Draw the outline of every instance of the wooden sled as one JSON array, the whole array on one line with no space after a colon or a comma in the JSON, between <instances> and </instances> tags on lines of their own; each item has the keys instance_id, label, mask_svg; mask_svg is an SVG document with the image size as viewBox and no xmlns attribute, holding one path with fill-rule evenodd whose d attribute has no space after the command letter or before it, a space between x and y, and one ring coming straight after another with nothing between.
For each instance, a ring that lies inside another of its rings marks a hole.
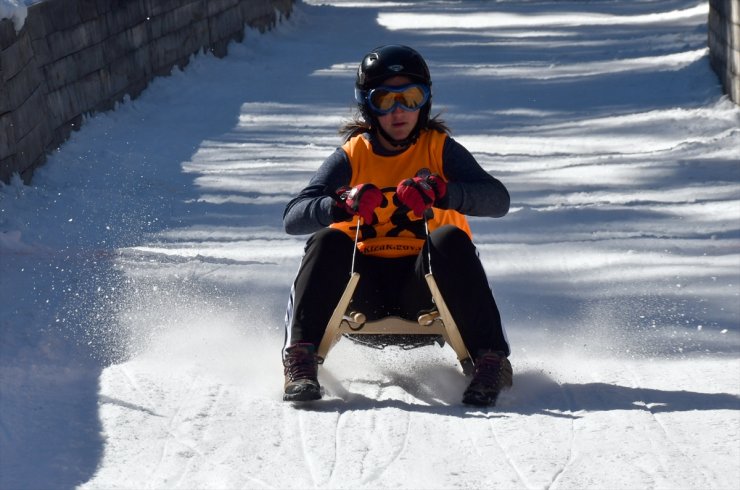
<instances>
[{"instance_id":1,"label":"wooden sled","mask_svg":"<svg viewBox=\"0 0 740 490\"><path fill-rule=\"evenodd\" d=\"M349 336L356 338L361 336L392 337L424 336L428 338L440 338L451 346L455 352L464 374L472 374L473 363L456 325L444 301L434 278L430 272L425 275L436 309L420 315L416 322L393 316L374 321L367 321L363 313L349 310L350 302L361 275L356 272L352 272L348 283L329 321L317 353L323 360L342 337Z\"/></svg>"}]
</instances>

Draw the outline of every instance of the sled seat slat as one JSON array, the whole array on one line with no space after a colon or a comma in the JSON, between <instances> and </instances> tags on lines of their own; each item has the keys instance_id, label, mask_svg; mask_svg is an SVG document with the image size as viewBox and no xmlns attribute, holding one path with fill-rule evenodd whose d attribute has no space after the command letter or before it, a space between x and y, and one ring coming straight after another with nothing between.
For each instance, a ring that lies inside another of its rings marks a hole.
<instances>
[{"instance_id":1,"label":"sled seat slat","mask_svg":"<svg viewBox=\"0 0 740 490\"><path fill-rule=\"evenodd\" d=\"M416 322L395 316L390 316L376 321L356 322L356 315L349 315L345 316L338 329L338 333L342 334L347 333L357 335L388 334L409 335L439 335L446 336L446 331L443 323L435 318L425 325L420 322L422 318L426 319L431 314L427 314L420 317L420 321Z\"/></svg>"}]
</instances>

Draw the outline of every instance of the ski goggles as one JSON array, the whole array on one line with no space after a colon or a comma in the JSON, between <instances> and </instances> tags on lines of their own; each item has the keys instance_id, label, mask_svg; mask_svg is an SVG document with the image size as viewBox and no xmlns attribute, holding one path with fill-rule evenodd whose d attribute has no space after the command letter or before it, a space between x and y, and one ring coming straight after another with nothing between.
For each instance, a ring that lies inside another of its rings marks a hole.
<instances>
[{"instance_id":1,"label":"ski goggles","mask_svg":"<svg viewBox=\"0 0 740 490\"><path fill-rule=\"evenodd\" d=\"M371 110L377 114L384 115L392 112L398 107L405 111L410 112L419 110L422 106L428 102L430 95L430 90L428 86L420 84L410 84L401 86L380 86L365 93L356 89L356 99L361 103L366 100Z\"/></svg>"}]
</instances>

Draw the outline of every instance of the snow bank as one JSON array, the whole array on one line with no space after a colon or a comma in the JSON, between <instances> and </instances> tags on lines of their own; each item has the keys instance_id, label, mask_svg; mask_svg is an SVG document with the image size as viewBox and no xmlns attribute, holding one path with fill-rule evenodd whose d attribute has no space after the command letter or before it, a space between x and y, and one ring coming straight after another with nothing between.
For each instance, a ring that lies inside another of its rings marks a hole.
<instances>
[{"instance_id":1,"label":"snow bank","mask_svg":"<svg viewBox=\"0 0 740 490\"><path fill-rule=\"evenodd\" d=\"M16 32L20 31L25 23L27 12L27 3L20 2L17 0L0 0L0 19L10 19L13 21Z\"/></svg>"}]
</instances>

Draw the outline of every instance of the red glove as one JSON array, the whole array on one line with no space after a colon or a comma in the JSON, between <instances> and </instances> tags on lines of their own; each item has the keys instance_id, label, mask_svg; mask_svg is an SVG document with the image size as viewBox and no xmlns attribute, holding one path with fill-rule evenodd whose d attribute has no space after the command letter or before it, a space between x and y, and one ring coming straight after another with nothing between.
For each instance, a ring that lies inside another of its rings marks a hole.
<instances>
[{"instance_id":1,"label":"red glove","mask_svg":"<svg viewBox=\"0 0 740 490\"><path fill-rule=\"evenodd\" d=\"M376 208L387 206L387 200L379 188L373 184L366 183L360 184L352 188L347 187L343 187L337 190L338 200L339 207L343 207L344 211L350 215L359 215L365 224L373 224L377 221L377 217L374 212Z\"/></svg>"},{"instance_id":2,"label":"red glove","mask_svg":"<svg viewBox=\"0 0 740 490\"><path fill-rule=\"evenodd\" d=\"M430 208L446 195L447 183L439 175L433 174L429 174L425 176L418 176L401 181L398 185L396 191L396 195L399 202L412 210L415 216L421 217L426 209Z\"/></svg>"}]
</instances>

